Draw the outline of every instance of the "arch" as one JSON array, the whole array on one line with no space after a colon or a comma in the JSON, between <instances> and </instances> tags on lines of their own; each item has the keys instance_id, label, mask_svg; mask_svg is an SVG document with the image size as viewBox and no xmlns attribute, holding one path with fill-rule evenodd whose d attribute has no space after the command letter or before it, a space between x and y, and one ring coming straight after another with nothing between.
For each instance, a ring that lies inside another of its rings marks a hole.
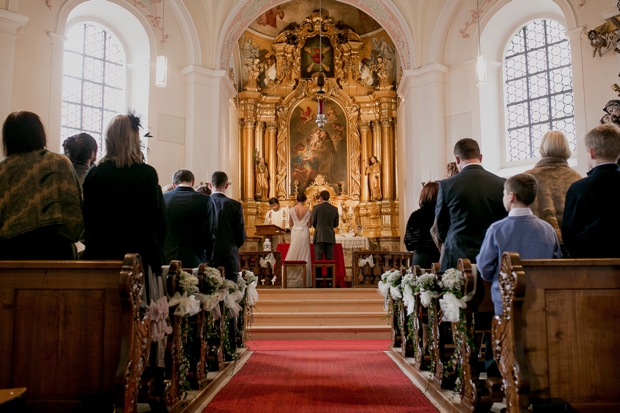
<instances>
[{"instance_id":1,"label":"arch","mask_svg":"<svg viewBox=\"0 0 620 413\"><path fill-rule=\"evenodd\" d=\"M414 45L412 34L401 13L391 0L337 0L343 3L356 7L375 19L386 31L396 46L404 69L411 69L417 67L417 62L415 62ZM217 46L219 53L215 66L222 70L227 70L233 48L244 30L261 14L274 7L291 0L240 0L229 13L219 34Z\"/></svg>"},{"instance_id":2,"label":"arch","mask_svg":"<svg viewBox=\"0 0 620 413\"><path fill-rule=\"evenodd\" d=\"M429 44L429 59L428 63L437 63L444 64L445 47L448 36L455 18L461 7L465 7L462 2L456 1L447 1L443 6L433 30ZM572 4L567 0L552 0L560 9L566 22L567 30L577 27L578 23L576 12ZM483 33L487 23L492 19L495 14L513 0L499 0L484 13L480 22L481 30Z\"/></svg>"}]
</instances>

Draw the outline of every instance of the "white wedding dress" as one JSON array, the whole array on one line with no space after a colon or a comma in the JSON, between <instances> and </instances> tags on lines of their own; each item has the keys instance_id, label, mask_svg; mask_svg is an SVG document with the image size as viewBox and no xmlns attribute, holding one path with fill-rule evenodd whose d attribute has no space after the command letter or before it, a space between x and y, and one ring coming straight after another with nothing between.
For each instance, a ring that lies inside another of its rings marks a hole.
<instances>
[{"instance_id":1,"label":"white wedding dress","mask_svg":"<svg viewBox=\"0 0 620 413\"><path fill-rule=\"evenodd\" d=\"M309 209L301 219L298 218L294 208L290 208L289 215L293 221L293 226L291 229L291 243L284 261L306 261L306 278L305 283L306 287L311 287L311 270L310 247L310 236L307 224L311 216ZM288 273L287 284L288 288L302 288L302 272L300 268L291 268Z\"/></svg>"}]
</instances>

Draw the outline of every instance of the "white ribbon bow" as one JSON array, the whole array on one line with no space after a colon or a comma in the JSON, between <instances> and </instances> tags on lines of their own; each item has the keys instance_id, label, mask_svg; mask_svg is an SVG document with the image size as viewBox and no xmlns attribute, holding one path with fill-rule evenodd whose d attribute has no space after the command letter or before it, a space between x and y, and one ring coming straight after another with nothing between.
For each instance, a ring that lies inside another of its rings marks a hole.
<instances>
[{"instance_id":1,"label":"white ribbon bow","mask_svg":"<svg viewBox=\"0 0 620 413\"><path fill-rule=\"evenodd\" d=\"M398 300L402 299L402 295L399 288L397 287L390 286L390 294L393 300Z\"/></svg>"},{"instance_id":2,"label":"white ribbon bow","mask_svg":"<svg viewBox=\"0 0 620 413\"><path fill-rule=\"evenodd\" d=\"M372 255L370 255L366 258L360 258L358 261L359 268L360 267L364 267L367 263L372 269L375 265L374 260Z\"/></svg>"},{"instance_id":3,"label":"white ribbon bow","mask_svg":"<svg viewBox=\"0 0 620 413\"><path fill-rule=\"evenodd\" d=\"M378 286L378 291L380 295L384 297L384 311L387 311L388 307L388 294L390 286L391 285L382 281L379 281Z\"/></svg>"},{"instance_id":4,"label":"white ribbon bow","mask_svg":"<svg viewBox=\"0 0 620 413\"><path fill-rule=\"evenodd\" d=\"M276 259L274 258L273 254L269 254L264 258L261 257L259 261L262 268L267 268L268 266L269 263L273 269L276 263Z\"/></svg>"},{"instance_id":5,"label":"white ribbon bow","mask_svg":"<svg viewBox=\"0 0 620 413\"><path fill-rule=\"evenodd\" d=\"M169 309L167 297L164 296L156 301L151 300L151 304L147 306L148 314L151 324L151 338L153 342L157 342L164 338L165 334L171 334L173 330L171 326L167 325L166 320L168 316Z\"/></svg>"},{"instance_id":6,"label":"white ribbon bow","mask_svg":"<svg viewBox=\"0 0 620 413\"><path fill-rule=\"evenodd\" d=\"M447 322L457 322L460 317L460 308L465 309L467 306L466 302L472 298L467 296L466 296L461 299L459 299L452 293L447 292L443 296L439 301L440 306L443 313L442 321Z\"/></svg>"},{"instance_id":7,"label":"white ribbon bow","mask_svg":"<svg viewBox=\"0 0 620 413\"><path fill-rule=\"evenodd\" d=\"M403 292L403 304L406 306L407 310L407 316L411 315L413 313L415 306L415 296L412 289L410 285L405 285Z\"/></svg>"},{"instance_id":8,"label":"white ribbon bow","mask_svg":"<svg viewBox=\"0 0 620 413\"><path fill-rule=\"evenodd\" d=\"M188 297L186 292L184 292L182 297L178 292L169 300L168 307L173 307L178 305L177 309L175 310L174 314L178 316L183 316L188 315L192 316L196 314L200 311L200 302L192 295Z\"/></svg>"},{"instance_id":9,"label":"white ribbon bow","mask_svg":"<svg viewBox=\"0 0 620 413\"><path fill-rule=\"evenodd\" d=\"M225 292L224 301L225 307L228 308L228 312L229 318L233 318L237 316L239 312L242 308L238 303L244 296L238 290L231 294L226 290Z\"/></svg>"},{"instance_id":10,"label":"white ribbon bow","mask_svg":"<svg viewBox=\"0 0 620 413\"><path fill-rule=\"evenodd\" d=\"M251 283L247 285L246 290L247 304L252 307L252 306L257 305L256 304L258 300L258 293L256 287L257 282L256 280Z\"/></svg>"},{"instance_id":11,"label":"white ribbon bow","mask_svg":"<svg viewBox=\"0 0 620 413\"><path fill-rule=\"evenodd\" d=\"M209 311L214 320L217 320L221 318L221 312L219 304L224 298L225 294L225 290L218 290L212 294L206 295L207 294L196 293L195 296L199 299L202 304L203 311Z\"/></svg>"},{"instance_id":12,"label":"white ribbon bow","mask_svg":"<svg viewBox=\"0 0 620 413\"><path fill-rule=\"evenodd\" d=\"M421 288L420 293L420 297L421 303L425 308L428 307L432 300L432 299L437 298L441 296L441 294L436 292L431 291L427 291Z\"/></svg>"}]
</instances>

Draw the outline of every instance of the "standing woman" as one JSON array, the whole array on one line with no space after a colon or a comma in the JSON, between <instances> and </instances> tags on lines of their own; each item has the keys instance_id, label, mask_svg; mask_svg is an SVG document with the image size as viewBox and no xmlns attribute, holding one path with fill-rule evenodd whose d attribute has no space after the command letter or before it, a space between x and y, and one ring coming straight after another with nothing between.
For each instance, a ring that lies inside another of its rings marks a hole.
<instances>
[{"instance_id":1,"label":"standing woman","mask_svg":"<svg viewBox=\"0 0 620 413\"><path fill-rule=\"evenodd\" d=\"M306 280L302 280L302 273L300 269L296 268L289 271L289 277L287 281L289 287L298 288L306 286L311 288L312 282L311 269L310 240L309 229L311 225L310 219L311 213L309 209L305 204L307 198L304 193L299 193L296 198L297 202L295 206L289 210L289 223L291 230L291 243L284 261L306 261Z\"/></svg>"},{"instance_id":2,"label":"standing woman","mask_svg":"<svg viewBox=\"0 0 620 413\"><path fill-rule=\"evenodd\" d=\"M412 213L407 221L404 243L408 251L413 251L414 253L412 265L418 265L422 268L426 269L430 268L432 263L439 262L440 252L432 238L430 230L435 221L435 207L437 199L439 184L436 182L428 182L423 188L421 192L419 202L420 208Z\"/></svg>"},{"instance_id":3,"label":"standing woman","mask_svg":"<svg viewBox=\"0 0 620 413\"><path fill-rule=\"evenodd\" d=\"M78 241L84 229L82 214L81 189L75 172L70 162L65 156L53 153L46 149L46 133L40 118L34 112L18 111L8 115L2 127L2 146L6 157L0 163L0 260L75 260L74 242Z\"/></svg>"},{"instance_id":4,"label":"standing woman","mask_svg":"<svg viewBox=\"0 0 620 413\"><path fill-rule=\"evenodd\" d=\"M89 134L85 133L81 133L67 138L63 144L65 155L70 159L79 179L80 184L83 185L83 183L89 168L96 160L98 148L96 140Z\"/></svg>"},{"instance_id":5,"label":"standing woman","mask_svg":"<svg viewBox=\"0 0 620 413\"><path fill-rule=\"evenodd\" d=\"M105 139L106 153L100 161L90 168L83 184L84 200L83 212L86 229L84 243L86 247L83 258L87 260L123 260L125 253L139 253L142 259L147 289L147 304L152 299L156 300L163 295L163 284L160 277L152 277L152 274L161 275L161 266L163 262L162 246L166 233L165 205L155 169L143 162L139 135L140 119L130 114L115 116L108 126Z\"/></svg>"},{"instance_id":6,"label":"standing woman","mask_svg":"<svg viewBox=\"0 0 620 413\"><path fill-rule=\"evenodd\" d=\"M536 164L534 168L525 172L532 175L537 179L538 185L536 199L530 207L534 215L547 222L555 229L559 241L563 246L561 228L567 191L574 182L581 179L581 175L575 171L569 166L567 161L571 154L570 148L566 136L560 131L548 131L542 138L539 150L542 159Z\"/></svg>"}]
</instances>

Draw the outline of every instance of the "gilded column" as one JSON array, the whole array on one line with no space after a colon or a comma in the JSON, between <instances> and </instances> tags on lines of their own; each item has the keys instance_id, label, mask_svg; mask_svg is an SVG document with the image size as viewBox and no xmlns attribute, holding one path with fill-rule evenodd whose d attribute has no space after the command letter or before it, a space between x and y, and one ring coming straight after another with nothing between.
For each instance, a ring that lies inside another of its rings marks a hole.
<instances>
[{"instance_id":1,"label":"gilded column","mask_svg":"<svg viewBox=\"0 0 620 413\"><path fill-rule=\"evenodd\" d=\"M394 200L394 152L393 127L392 129L393 119L381 119L381 138L382 154L381 158L383 200Z\"/></svg>"},{"instance_id":2,"label":"gilded column","mask_svg":"<svg viewBox=\"0 0 620 413\"><path fill-rule=\"evenodd\" d=\"M381 144L382 140L381 135L381 123L377 120L372 122L372 130L373 134L372 139L372 153L368 156L376 156L378 160L382 160L382 155Z\"/></svg>"},{"instance_id":3,"label":"gilded column","mask_svg":"<svg viewBox=\"0 0 620 413\"><path fill-rule=\"evenodd\" d=\"M255 167L253 154L255 146L255 137L254 135L256 122L252 120L245 120L243 132L243 173L243 201L254 201L254 167Z\"/></svg>"},{"instance_id":4,"label":"gilded column","mask_svg":"<svg viewBox=\"0 0 620 413\"><path fill-rule=\"evenodd\" d=\"M363 166L365 161L368 164L370 156L369 151L371 151L372 142L372 138L369 133L370 129L370 121L360 121L359 125L361 138L361 154L362 164L361 197L360 202L367 202L369 199L369 193L368 180L365 174L365 171Z\"/></svg>"},{"instance_id":5,"label":"gilded column","mask_svg":"<svg viewBox=\"0 0 620 413\"><path fill-rule=\"evenodd\" d=\"M265 155L264 132L265 128L265 122L259 121L257 123L256 121L255 140L255 147L259 157L262 156L264 157Z\"/></svg>"},{"instance_id":6,"label":"gilded column","mask_svg":"<svg viewBox=\"0 0 620 413\"><path fill-rule=\"evenodd\" d=\"M267 122L267 132L265 142L265 154L269 172L269 198L276 197L277 169L276 145L277 131L277 122Z\"/></svg>"}]
</instances>

